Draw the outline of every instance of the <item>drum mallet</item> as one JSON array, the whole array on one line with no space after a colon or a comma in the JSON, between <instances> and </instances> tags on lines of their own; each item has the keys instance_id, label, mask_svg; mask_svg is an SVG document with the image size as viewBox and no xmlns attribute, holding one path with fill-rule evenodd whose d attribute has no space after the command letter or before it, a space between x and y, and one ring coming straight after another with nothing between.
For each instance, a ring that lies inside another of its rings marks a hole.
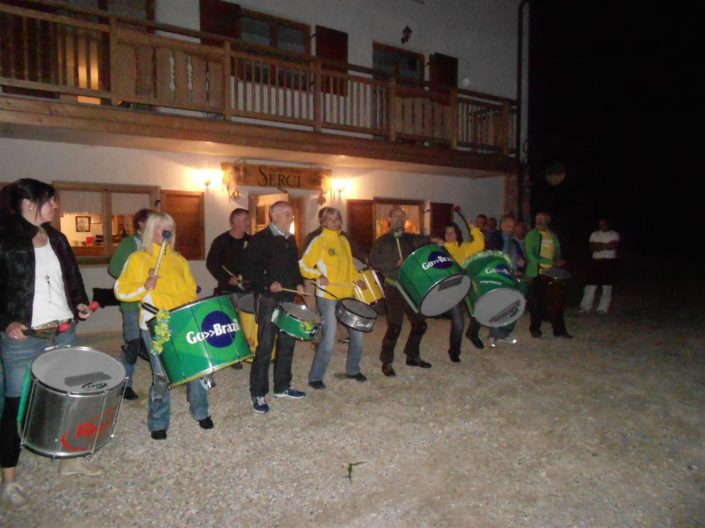
<instances>
[{"instance_id":1,"label":"drum mallet","mask_svg":"<svg viewBox=\"0 0 705 528\"><path fill-rule=\"evenodd\" d=\"M404 260L401 248L399 239L401 235L401 232L394 232L393 235L396 241L396 244L398 249L400 260Z\"/></svg>"},{"instance_id":2,"label":"drum mallet","mask_svg":"<svg viewBox=\"0 0 705 528\"><path fill-rule=\"evenodd\" d=\"M284 288L282 286L281 291L286 292L294 293L299 295L310 296L313 294L306 292L300 292L296 290L292 289Z\"/></svg>"},{"instance_id":3,"label":"drum mallet","mask_svg":"<svg viewBox=\"0 0 705 528\"><path fill-rule=\"evenodd\" d=\"M165 252L166 246L172 234L171 231L163 230L162 233L162 238L163 238L161 247L156 266L153 272L153 276L157 276L158 270L160 266L163 256Z\"/></svg>"}]
</instances>

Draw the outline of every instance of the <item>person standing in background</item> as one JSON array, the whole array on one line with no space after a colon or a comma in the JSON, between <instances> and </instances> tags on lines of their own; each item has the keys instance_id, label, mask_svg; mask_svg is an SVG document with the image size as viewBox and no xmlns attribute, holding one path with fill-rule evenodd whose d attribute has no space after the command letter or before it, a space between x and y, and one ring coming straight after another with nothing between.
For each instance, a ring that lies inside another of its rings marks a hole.
<instances>
[{"instance_id":1,"label":"person standing in background","mask_svg":"<svg viewBox=\"0 0 705 528\"><path fill-rule=\"evenodd\" d=\"M592 252L592 257L588 271L587 282L580 305L580 310L586 313L591 311L597 287L601 286L601 296L596 310L598 314L604 314L608 312L611 300L612 288L616 278L616 255L620 240L619 234L610 229L609 221L605 218L601 218L598 223L599 229L591 234L589 240L589 247Z\"/></svg>"},{"instance_id":2,"label":"person standing in background","mask_svg":"<svg viewBox=\"0 0 705 528\"><path fill-rule=\"evenodd\" d=\"M120 302L120 308L123 324L122 362L126 370L127 380L124 396L125 400L135 400L139 397L132 387L136 362L142 343L139 325L139 302ZM136 212L133 218L134 235L127 236L122 239L111 259L108 268L109 275L115 279L119 277L130 255L142 248L142 235L148 217L155 211L145 208Z\"/></svg>"}]
</instances>

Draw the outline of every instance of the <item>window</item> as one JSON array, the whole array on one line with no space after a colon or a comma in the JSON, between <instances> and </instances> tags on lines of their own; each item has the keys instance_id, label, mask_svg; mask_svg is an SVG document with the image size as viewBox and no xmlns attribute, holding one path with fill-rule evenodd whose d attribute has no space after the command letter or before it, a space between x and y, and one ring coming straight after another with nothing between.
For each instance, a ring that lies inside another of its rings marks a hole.
<instances>
[{"instance_id":1,"label":"window","mask_svg":"<svg viewBox=\"0 0 705 528\"><path fill-rule=\"evenodd\" d=\"M80 264L96 264L108 262L123 237L133 233L132 217L137 210L150 207L154 208L159 198L159 188L154 186L113 185L105 184L90 184L74 182L57 182L53 184L57 191L60 213L55 221L55 225L67 238Z\"/></svg>"},{"instance_id":2,"label":"window","mask_svg":"<svg viewBox=\"0 0 705 528\"><path fill-rule=\"evenodd\" d=\"M385 80L394 77L400 82L404 84L421 84L424 80L424 55L377 43L373 43L373 67L375 71L375 78Z\"/></svg>"}]
</instances>

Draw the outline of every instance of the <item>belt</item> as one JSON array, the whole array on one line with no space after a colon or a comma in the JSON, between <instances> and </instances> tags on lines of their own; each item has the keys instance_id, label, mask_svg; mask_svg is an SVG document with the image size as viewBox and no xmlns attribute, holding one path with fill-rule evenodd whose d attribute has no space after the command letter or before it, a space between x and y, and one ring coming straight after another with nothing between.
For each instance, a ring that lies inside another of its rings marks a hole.
<instances>
[{"instance_id":1,"label":"belt","mask_svg":"<svg viewBox=\"0 0 705 528\"><path fill-rule=\"evenodd\" d=\"M52 321L48 323L37 325L32 327L33 330L49 330L57 328L61 325L67 323L74 323L74 318L70 318L65 320L58 320Z\"/></svg>"}]
</instances>

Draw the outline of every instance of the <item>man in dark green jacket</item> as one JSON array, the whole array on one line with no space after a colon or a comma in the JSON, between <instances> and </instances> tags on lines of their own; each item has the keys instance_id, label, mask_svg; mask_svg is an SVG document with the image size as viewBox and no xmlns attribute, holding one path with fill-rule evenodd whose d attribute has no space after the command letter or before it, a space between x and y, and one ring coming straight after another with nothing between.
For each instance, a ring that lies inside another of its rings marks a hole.
<instances>
[{"instance_id":1,"label":"man in dark green jacket","mask_svg":"<svg viewBox=\"0 0 705 528\"><path fill-rule=\"evenodd\" d=\"M558 295L553 295L549 287L562 288L562 285L553 285L554 278L547 274L548 270L555 267L561 267L565 264L561 257L560 246L557 236L548 227L550 220L550 215L544 211L536 214L535 228L527 234L525 241L527 267L526 272L527 278L531 279L531 317L530 330L532 337L539 338L542 334L540 328L544 315L548 316L552 324L554 337L573 338L566 330L564 316L564 292L558 290Z\"/></svg>"}]
</instances>

